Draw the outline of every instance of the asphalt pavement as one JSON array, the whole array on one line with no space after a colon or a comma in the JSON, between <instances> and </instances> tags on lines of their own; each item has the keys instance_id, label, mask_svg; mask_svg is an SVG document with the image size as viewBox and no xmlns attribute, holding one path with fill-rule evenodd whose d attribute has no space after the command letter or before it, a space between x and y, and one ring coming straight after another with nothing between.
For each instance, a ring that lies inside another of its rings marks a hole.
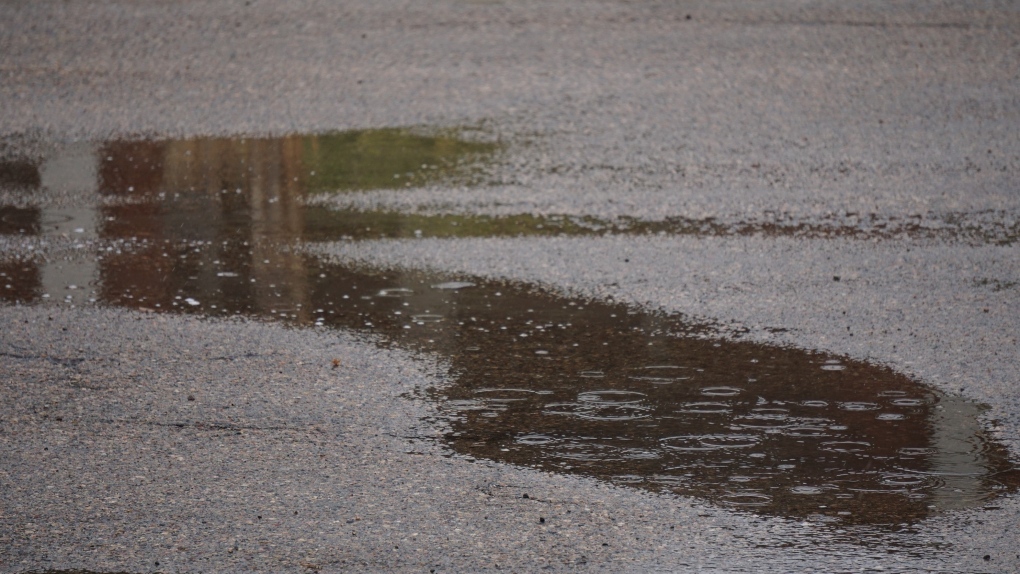
<instances>
[{"instance_id":1,"label":"asphalt pavement","mask_svg":"<svg viewBox=\"0 0 1020 574\"><path fill-rule=\"evenodd\" d=\"M339 264L375 270L422 270L524 283L567 297L617 301L647 313L681 314L714 327L713 336L822 351L891 368L944 393L985 405L981 428L1020 461L1020 372L1017 368L1020 278L1020 7L1011 2L356 2L4 2L0 9L0 153L6 174L62 156L31 192L9 177L0 182L0 205L12 209L94 214L96 187L81 178L101 141L300 134L379 128L462 129L501 146L477 185L454 184L342 193L316 200L329 208L463 216L548 215L598 221L686 221L685 232L328 241L285 246ZM295 326L249 318L206 318L90 303L75 294L0 308L0 572L491 571L553 570L779 572L1008 572L1020 570L1020 500L1014 492L898 527L841 527L829 521L754 514L691 497L669 495L465 456L449 449L427 389L448 383L443 357L385 345L372 332ZM94 268L105 244L87 226L46 235L0 234L4 270L23 260L48 261L64 284Z\"/></svg>"}]
</instances>

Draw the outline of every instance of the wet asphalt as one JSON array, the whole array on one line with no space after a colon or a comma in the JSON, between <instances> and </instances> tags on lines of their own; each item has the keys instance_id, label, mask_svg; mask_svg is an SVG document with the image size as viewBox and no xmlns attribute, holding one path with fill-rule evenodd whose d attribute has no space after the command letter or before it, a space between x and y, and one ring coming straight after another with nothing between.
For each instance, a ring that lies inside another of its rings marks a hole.
<instances>
[{"instance_id":1,"label":"wet asphalt","mask_svg":"<svg viewBox=\"0 0 1020 574\"><path fill-rule=\"evenodd\" d=\"M482 186L346 193L334 205L467 214L536 214L783 223L783 234L429 239L320 243L302 247L331 260L376 268L408 267L526 282L574 296L608 299L715 324L719 335L825 351L891 367L935 388L989 405L985 428L1020 457L1017 218L1020 213L1020 12L1014 3L625 3L599 2L273 3L254 1L188 3L6 3L0 6L0 154L31 159L76 139L299 133L398 126L469 126L507 147ZM0 570L13 573L79 569L100 572L607 570L616 571L790 571L1010 572L1020 569L1020 502L1014 494L990 501L989 508L945 513L902 529L854 528L735 512L703 502L456 456L441 441L423 390L442 383L442 359L379 347L368 335L240 320L216 320L59 304L1 307ZM6 257L38 248L51 258L81 257L70 239L30 240L0 235ZM3 203L73 206L89 200L71 185L28 196L3 189ZM906 221L940 231L934 237L873 232ZM863 229L853 237L796 234L809 226Z\"/></svg>"}]
</instances>

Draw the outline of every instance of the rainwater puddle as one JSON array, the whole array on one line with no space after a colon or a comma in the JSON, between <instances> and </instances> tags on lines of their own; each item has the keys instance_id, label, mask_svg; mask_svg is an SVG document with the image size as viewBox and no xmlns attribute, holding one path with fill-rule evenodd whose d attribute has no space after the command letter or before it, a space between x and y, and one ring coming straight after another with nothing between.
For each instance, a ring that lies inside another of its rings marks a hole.
<instances>
[{"instance_id":1,"label":"rainwater puddle","mask_svg":"<svg viewBox=\"0 0 1020 574\"><path fill-rule=\"evenodd\" d=\"M96 192L108 209L105 226L115 227L120 214L134 222L133 231L146 235L144 222L147 212L171 209L180 212L196 209L195 200L220 196L214 204L226 211L253 210L255 219L290 217L297 205L302 210L300 230L288 229L275 239L292 239L298 230L302 239L312 241L394 238L591 235L621 234L652 235L837 237L863 239L919 237L1013 244L1020 235L1020 222L1000 214L934 214L884 218L856 213L830 215L809 221L770 211L757 218L725 221L711 217L699 219L674 216L654 221L623 216L611 219L559 214L544 215L520 214L497 216L354 209L330 200L345 193L403 189L434 185L485 185L487 170L503 150L502 144L465 137L472 129L423 130L388 128L273 138L198 138L182 140L119 140L96 145L84 143L66 145L40 161L0 161L0 190L22 196L19 205L0 206L0 235L30 234L42 231L69 233L83 227L69 227L71 220L88 216L77 210L41 209L30 205L33 192L50 187ZM257 236L280 231L268 225L249 230ZM173 230L162 229L165 237Z\"/></svg>"},{"instance_id":2,"label":"rainwater puddle","mask_svg":"<svg viewBox=\"0 0 1020 574\"><path fill-rule=\"evenodd\" d=\"M35 240L59 237L81 246L81 256L51 260L28 256L0 261L0 299L49 305L101 304L162 312L256 316L314 328L343 328L376 334L380 343L438 354L450 365L449 385L432 393L449 428L448 444L463 456L582 475L632 487L695 496L728 508L799 518L824 516L843 523L899 524L919 520L943 510L980 506L1020 485L1020 477L1003 446L991 441L978 422L980 406L945 396L888 369L813 352L697 337L707 332L681 318L648 314L611 302L568 299L523 285L416 272L381 272L327 263L292 248L296 242L320 237L357 236L344 220L303 204L318 184L332 191L382 185L381 174L395 170L383 152L353 151L380 140L395 146L402 138L396 131L279 140L189 140L184 142L115 142L80 152L83 161L66 163L61 176L87 187L92 207L58 210L44 207L0 207L5 233ZM466 155L484 153L470 144L411 138L405 155L395 156L431 175L431 165L444 165L439 149L467 146ZM56 175L40 167L40 185L24 197L43 192ZM353 154L346 164L332 155ZM79 173L66 165L85 165ZM22 173L17 181L36 181Z\"/></svg>"}]
</instances>

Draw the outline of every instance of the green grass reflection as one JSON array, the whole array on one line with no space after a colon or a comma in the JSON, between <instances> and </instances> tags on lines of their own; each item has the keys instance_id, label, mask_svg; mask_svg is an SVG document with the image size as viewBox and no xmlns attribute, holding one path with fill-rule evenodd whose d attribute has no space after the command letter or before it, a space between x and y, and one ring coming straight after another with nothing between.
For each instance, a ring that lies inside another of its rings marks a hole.
<instances>
[{"instance_id":1,"label":"green grass reflection","mask_svg":"<svg viewBox=\"0 0 1020 574\"><path fill-rule=\"evenodd\" d=\"M307 191L312 194L341 191L384 189L419 186L439 181L466 180L499 149L498 143L464 140L460 129L426 134L400 128L377 129L340 132L303 137L303 164L309 171Z\"/></svg>"}]
</instances>

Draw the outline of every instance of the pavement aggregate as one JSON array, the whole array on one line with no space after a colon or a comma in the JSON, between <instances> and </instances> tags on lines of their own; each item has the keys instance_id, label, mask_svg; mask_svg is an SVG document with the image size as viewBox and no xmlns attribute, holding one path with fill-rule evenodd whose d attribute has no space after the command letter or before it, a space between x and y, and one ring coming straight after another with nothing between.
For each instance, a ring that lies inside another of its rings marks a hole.
<instances>
[{"instance_id":1,"label":"pavement aggregate","mask_svg":"<svg viewBox=\"0 0 1020 574\"><path fill-rule=\"evenodd\" d=\"M790 570L917 566L980 571L979 548L949 543L955 521L938 520L916 532L834 531L824 523L748 517L677 497L663 497L575 478L452 457L419 420L433 409L427 402L400 397L431 383L426 375L435 365L334 332L319 333L245 321L215 321L109 310L77 311L35 308L4 308L5 347L4 523L16 527L4 532L4 569L22 571L83 567L97 571L396 570L511 570L595 568L654 570L754 571L762 559L775 560ZM995 539L983 520L969 525L969 533L988 533L983 545ZM37 355L6 351L33 348Z\"/></svg>"},{"instance_id":2,"label":"pavement aggregate","mask_svg":"<svg viewBox=\"0 0 1020 574\"><path fill-rule=\"evenodd\" d=\"M0 180L0 203L7 209L83 209L97 204L94 182L52 179L26 192L24 171L56 150L88 150L109 139L301 134L384 128L473 129L479 141L499 142L505 151L486 165L483 185L347 192L321 198L322 207L433 215L553 215L655 221L678 217L737 226L754 222L876 228L910 220L945 231L926 236L875 233L858 238L641 234L580 237L506 237L323 242L298 246L302 251L365 269L424 269L538 285L553 292L622 302L643 310L684 314L716 326L720 336L819 350L889 366L930 386L986 404L985 427L1017 457L1020 449L1016 232L1020 174L1020 10L1014 2L577 2L395 1L368 2L201 0L184 4L121 1L0 4L0 171L21 176ZM158 314L79 304L0 305L0 572L496 571L760 571L763 563L780 572L1007 572L1020 570L1020 499L1006 495L986 509L949 512L901 529L835 528L823 521L754 516L683 498L458 456L446 446L424 390L445 383L442 358L377 345L371 336L340 330L294 328L262 321ZM31 236L0 234L0 258L87 263L101 243L72 233Z\"/></svg>"}]
</instances>

